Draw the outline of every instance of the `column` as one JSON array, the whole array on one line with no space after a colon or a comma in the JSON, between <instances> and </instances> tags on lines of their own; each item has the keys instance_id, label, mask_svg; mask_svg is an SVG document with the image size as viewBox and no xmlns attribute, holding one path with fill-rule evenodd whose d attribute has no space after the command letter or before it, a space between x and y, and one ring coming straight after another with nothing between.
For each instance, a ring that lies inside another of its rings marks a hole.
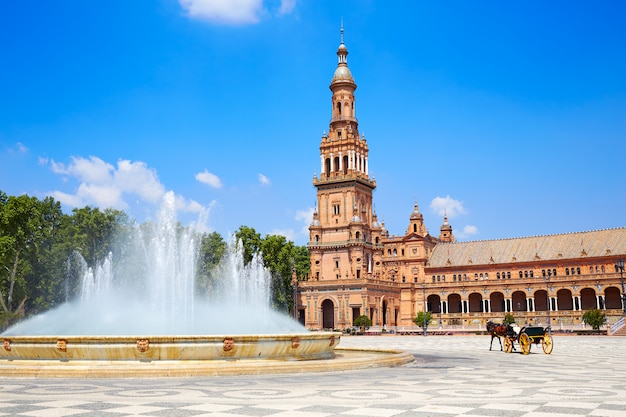
<instances>
[{"instance_id":1,"label":"column","mask_svg":"<svg viewBox=\"0 0 626 417\"><path fill-rule=\"evenodd\" d=\"M334 172L334 154L332 153L330 153L330 173Z\"/></svg>"},{"instance_id":2,"label":"column","mask_svg":"<svg viewBox=\"0 0 626 417\"><path fill-rule=\"evenodd\" d=\"M339 155L339 170L342 174L343 172L343 160L342 153L340 150Z\"/></svg>"},{"instance_id":3,"label":"column","mask_svg":"<svg viewBox=\"0 0 626 417\"><path fill-rule=\"evenodd\" d=\"M320 154L320 160L321 166L320 173L320 179L322 176L323 175L328 173L325 173L324 155L322 154Z\"/></svg>"},{"instance_id":4,"label":"column","mask_svg":"<svg viewBox=\"0 0 626 417\"><path fill-rule=\"evenodd\" d=\"M356 152L355 157L355 161L356 167L355 165L355 170L359 171L361 170L360 163L360 153L358 152Z\"/></svg>"}]
</instances>

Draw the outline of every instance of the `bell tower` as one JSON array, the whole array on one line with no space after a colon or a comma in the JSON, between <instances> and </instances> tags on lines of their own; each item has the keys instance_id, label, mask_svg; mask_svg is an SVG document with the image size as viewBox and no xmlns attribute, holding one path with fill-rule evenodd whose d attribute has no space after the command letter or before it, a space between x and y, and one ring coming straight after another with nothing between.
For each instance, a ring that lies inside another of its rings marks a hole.
<instances>
[{"instance_id":1,"label":"bell tower","mask_svg":"<svg viewBox=\"0 0 626 417\"><path fill-rule=\"evenodd\" d=\"M331 116L328 133L323 134L320 145L320 175L313 178L313 184L317 190L317 205L310 228L311 280L361 279L374 273L374 259L376 251L372 245L372 225L373 219L372 196L376 183L369 175L368 146L364 136L359 133L354 94L357 87L347 62L348 51L344 41L343 24L341 30L341 40L337 51L338 63L329 87L332 93L331 102Z\"/></svg>"}]
</instances>

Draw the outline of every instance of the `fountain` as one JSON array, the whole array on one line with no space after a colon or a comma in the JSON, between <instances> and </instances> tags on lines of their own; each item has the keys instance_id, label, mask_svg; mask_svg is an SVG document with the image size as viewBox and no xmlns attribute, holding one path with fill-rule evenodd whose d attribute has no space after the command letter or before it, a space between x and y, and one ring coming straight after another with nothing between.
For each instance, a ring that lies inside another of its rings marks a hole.
<instances>
[{"instance_id":1,"label":"fountain","mask_svg":"<svg viewBox=\"0 0 626 417\"><path fill-rule=\"evenodd\" d=\"M2 333L3 345L0 352L0 375L20 361L37 361L36 367L40 370L43 362L82 364L89 362L92 369L101 369L104 364L133 362L134 366L126 370L134 375L141 371L140 363L152 363L144 369L168 369L167 374L176 374L173 368L192 374L208 362L253 360L286 361L326 360L335 358L334 350L340 340L340 332L309 332L293 319L270 309L270 275L257 255L248 265L244 265L242 251L235 243L231 243L214 279L209 297L200 297L196 292L195 281L199 242L196 230L201 224L186 228L179 227L175 215L173 194L168 193L154 227L143 226L133 230L133 238L124 242L125 256L118 261L111 254L94 269L84 267L80 297L59 307L19 323ZM60 367L55 373L65 374Z\"/></svg>"}]
</instances>

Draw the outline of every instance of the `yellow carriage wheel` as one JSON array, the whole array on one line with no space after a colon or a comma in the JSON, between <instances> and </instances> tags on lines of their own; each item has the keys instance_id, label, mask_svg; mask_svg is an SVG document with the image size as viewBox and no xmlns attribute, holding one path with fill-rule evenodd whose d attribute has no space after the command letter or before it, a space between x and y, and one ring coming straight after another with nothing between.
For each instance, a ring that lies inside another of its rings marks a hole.
<instances>
[{"instance_id":1,"label":"yellow carriage wheel","mask_svg":"<svg viewBox=\"0 0 626 417\"><path fill-rule=\"evenodd\" d=\"M542 348L545 354L549 354L552 352L553 348L553 341L552 337L549 333L545 333L541 341Z\"/></svg>"},{"instance_id":2,"label":"yellow carriage wheel","mask_svg":"<svg viewBox=\"0 0 626 417\"><path fill-rule=\"evenodd\" d=\"M504 340L504 349L506 353L511 353L513 349L513 344L511 340L507 337L505 337Z\"/></svg>"},{"instance_id":3,"label":"yellow carriage wheel","mask_svg":"<svg viewBox=\"0 0 626 417\"><path fill-rule=\"evenodd\" d=\"M531 347L531 342L530 337L525 333L523 333L519 336L518 340L522 353L526 355L530 353Z\"/></svg>"}]
</instances>

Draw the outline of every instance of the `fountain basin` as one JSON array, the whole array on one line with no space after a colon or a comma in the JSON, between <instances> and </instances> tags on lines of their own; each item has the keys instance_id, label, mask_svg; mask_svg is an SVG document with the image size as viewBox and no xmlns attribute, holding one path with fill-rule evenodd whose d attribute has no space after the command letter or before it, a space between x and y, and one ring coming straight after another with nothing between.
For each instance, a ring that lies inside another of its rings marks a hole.
<instances>
[{"instance_id":1,"label":"fountain basin","mask_svg":"<svg viewBox=\"0 0 626 417\"><path fill-rule=\"evenodd\" d=\"M139 361L143 362L162 361L193 361L250 359L259 360L286 360L297 361L335 358L334 348L340 343L341 332L317 332L310 333L259 335L235 335L145 336L5 336L3 346L0 350L0 359L9 360L106 361Z\"/></svg>"}]
</instances>

